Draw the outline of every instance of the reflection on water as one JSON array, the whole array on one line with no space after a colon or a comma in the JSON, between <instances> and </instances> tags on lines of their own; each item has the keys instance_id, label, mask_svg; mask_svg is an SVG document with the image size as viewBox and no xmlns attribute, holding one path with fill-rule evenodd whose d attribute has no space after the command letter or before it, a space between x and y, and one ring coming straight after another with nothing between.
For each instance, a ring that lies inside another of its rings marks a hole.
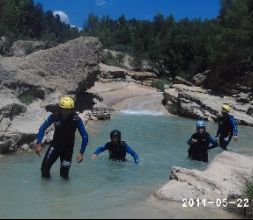
<instances>
[{"instance_id":1,"label":"reflection on water","mask_svg":"<svg viewBox=\"0 0 253 220\"><path fill-rule=\"evenodd\" d=\"M7 218L181 218L230 218L235 217L223 211L203 209L182 209L180 204L171 203L164 208L152 206L147 200L152 193L168 181L170 171L173 166L182 166L187 168L206 169L206 165L199 162L192 162L187 160L187 150L186 141L194 131L194 121L190 120L160 116L114 114L111 121L95 123L90 132L90 140L86 155L86 161L82 164L73 163L71 170L71 180L66 182L60 179L59 174L60 163L56 163L52 170L53 181L45 181L40 179L40 164L42 159L32 154L23 154L6 157L0 160L0 218ZM116 128L120 129L123 134L123 139L141 156L141 162L138 166L134 164L132 158L128 157L128 163L117 163L108 161L108 153L103 153L95 162L90 158L96 147L108 141L110 131ZM251 142L253 128L242 128L240 130L240 142L231 144L231 150L253 155ZM215 149L210 154L210 160L220 153L221 149ZM216 125L210 124L210 133L215 134ZM75 150L77 155L80 142L79 135Z\"/></svg>"}]
</instances>

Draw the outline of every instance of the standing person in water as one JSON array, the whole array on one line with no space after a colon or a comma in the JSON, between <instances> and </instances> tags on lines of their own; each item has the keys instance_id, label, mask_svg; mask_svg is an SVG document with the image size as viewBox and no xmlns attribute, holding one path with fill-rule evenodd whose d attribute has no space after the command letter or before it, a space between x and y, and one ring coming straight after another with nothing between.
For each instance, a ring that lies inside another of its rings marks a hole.
<instances>
[{"instance_id":1,"label":"standing person in water","mask_svg":"<svg viewBox=\"0 0 253 220\"><path fill-rule=\"evenodd\" d=\"M233 116L229 114L231 110L230 106L228 105L223 105L222 108L222 116L219 120L217 133L216 138L219 142L220 147L224 149L225 150L227 150L227 147L231 141L234 135L234 140L237 141L238 139L238 130L236 122Z\"/></svg>"},{"instance_id":2,"label":"standing person in water","mask_svg":"<svg viewBox=\"0 0 253 220\"><path fill-rule=\"evenodd\" d=\"M55 129L53 139L51 143L49 148L46 153L44 159L42 163L41 170L42 178L51 178L50 171L52 165L56 162L59 157L61 161L60 176L64 179L69 179L69 173L72 161L73 152L75 140L75 135L77 128L82 138L82 143L80 151L77 157L77 162L80 163L83 161L83 155L85 151L88 141L88 135L85 129L83 122L74 110L74 100L69 97L62 97L59 103L59 109L54 113L50 115L40 128L37 137L37 144L35 150L39 156L42 149L42 140L47 129L49 127L54 123Z\"/></svg>"},{"instance_id":3,"label":"standing person in water","mask_svg":"<svg viewBox=\"0 0 253 220\"><path fill-rule=\"evenodd\" d=\"M121 141L121 132L117 130L113 130L110 135L111 141L104 145L104 146L97 148L97 149L94 153L92 158L95 160L99 154L105 151L109 151L109 159L115 161L125 162L127 161L126 158L127 153L131 155L134 159L135 163L138 164L139 162L139 158L138 154L133 151L125 142Z\"/></svg>"},{"instance_id":4,"label":"standing person in water","mask_svg":"<svg viewBox=\"0 0 253 220\"><path fill-rule=\"evenodd\" d=\"M218 147L218 144L216 140L212 138L210 134L206 131L206 123L203 121L197 121L196 126L197 130L195 134L194 133L190 139L189 138L188 144L190 147L188 151L188 157L192 160L207 162L208 162L208 150Z\"/></svg>"}]
</instances>

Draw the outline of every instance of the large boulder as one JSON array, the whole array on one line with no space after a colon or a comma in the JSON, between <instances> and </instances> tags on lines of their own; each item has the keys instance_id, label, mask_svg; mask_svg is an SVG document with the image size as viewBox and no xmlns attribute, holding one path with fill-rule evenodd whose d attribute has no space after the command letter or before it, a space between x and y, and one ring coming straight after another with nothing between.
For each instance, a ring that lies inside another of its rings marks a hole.
<instances>
[{"instance_id":1,"label":"large boulder","mask_svg":"<svg viewBox=\"0 0 253 220\"><path fill-rule=\"evenodd\" d=\"M206 71L203 73L199 73L194 76L192 80L195 86L199 86L204 87L208 79L208 73L211 71L209 70L207 71Z\"/></svg>"},{"instance_id":2,"label":"large boulder","mask_svg":"<svg viewBox=\"0 0 253 220\"><path fill-rule=\"evenodd\" d=\"M43 50L47 49L47 44L45 42L39 41L32 41L18 40L13 43L10 49L10 56L21 57L23 57L34 52L41 50Z\"/></svg>"},{"instance_id":3,"label":"large boulder","mask_svg":"<svg viewBox=\"0 0 253 220\"><path fill-rule=\"evenodd\" d=\"M176 201L181 203L185 199L189 200L192 199L195 201L198 199L205 199L208 201L215 201L215 203L217 199L226 199L232 194L241 194L242 187L244 186L246 179L250 179L252 175L252 171L253 167L252 158L243 156L235 153L229 152L224 152L218 155L209 166L207 170L203 171L193 170L177 167L174 167L172 171L171 170L170 181L166 185L157 191L154 194L157 199L161 201ZM210 207L217 207L216 204L206 203L206 206Z\"/></svg>"},{"instance_id":4,"label":"large boulder","mask_svg":"<svg viewBox=\"0 0 253 220\"><path fill-rule=\"evenodd\" d=\"M100 53L102 46L98 39L94 38L89 38L81 37L47 50L42 50L27 56L24 58L15 57L9 58L2 58L0 61L0 82L5 86L14 90L21 87L25 88L34 87L39 87L44 88L48 93L56 90L63 93L67 93L79 90L85 90L93 85L99 73L99 65L98 67Z\"/></svg>"},{"instance_id":5,"label":"large boulder","mask_svg":"<svg viewBox=\"0 0 253 220\"><path fill-rule=\"evenodd\" d=\"M109 120L111 117L111 110L106 104L102 103L97 103L94 107L92 111L93 116L94 116L99 120Z\"/></svg>"},{"instance_id":6,"label":"large boulder","mask_svg":"<svg viewBox=\"0 0 253 220\"><path fill-rule=\"evenodd\" d=\"M100 57L100 53L102 46L98 39L81 37L53 48L39 51L25 57L15 57L1 58L0 63L0 154L14 152L20 148L34 147L37 133L41 125L51 112L50 104L58 103L60 97L70 93L74 95L79 94L94 84L100 71L98 65ZM44 138L44 143L48 143L52 138L53 127L50 127Z\"/></svg>"},{"instance_id":7,"label":"large boulder","mask_svg":"<svg viewBox=\"0 0 253 220\"><path fill-rule=\"evenodd\" d=\"M25 144L29 146L30 145L32 149L32 145L34 145L34 142L36 138L36 134L32 134L16 133L4 133L0 132L0 154L6 154L16 152L19 148Z\"/></svg>"}]
</instances>

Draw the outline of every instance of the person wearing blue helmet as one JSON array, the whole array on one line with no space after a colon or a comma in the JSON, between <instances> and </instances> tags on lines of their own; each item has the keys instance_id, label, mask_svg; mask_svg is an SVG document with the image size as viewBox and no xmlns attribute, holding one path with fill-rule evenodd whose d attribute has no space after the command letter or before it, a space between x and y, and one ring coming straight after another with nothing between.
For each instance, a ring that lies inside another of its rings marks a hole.
<instances>
[{"instance_id":1,"label":"person wearing blue helmet","mask_svg":"<svg viewBox=\"0 0 253 220\"><path fill-rule=\"evenodd\" d=\"M213 138L211 136L206 130L206 125L205 121L199 120L201 121L197 121L196 126L197 131L192 136L188 141L188 144L190 147L188 151L188 155L189 159L199 161L206 162L207 164L208 160L208 150L213 149L218 147L218 142Z\"/></svg>"}]
</instances>

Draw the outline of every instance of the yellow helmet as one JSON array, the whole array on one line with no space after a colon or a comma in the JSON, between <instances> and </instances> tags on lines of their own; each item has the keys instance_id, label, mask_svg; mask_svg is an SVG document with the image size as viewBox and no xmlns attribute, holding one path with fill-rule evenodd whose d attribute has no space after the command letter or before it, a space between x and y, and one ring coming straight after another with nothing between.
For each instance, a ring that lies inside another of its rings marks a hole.
<instances>
[{"instance_id":1,"label":"yellow helmet","mask_svg":"<svg viewBox=\"0 0 253 220\"><path fill-rule=\"evenodd\" d=\"M71 98L67 96L66 97L62 97L60 100L59 104L60 108L65 109L73 109L74 107L74 100Z\"/></svg>"},{"instance_id":2,"label":"yellow helmet","mask_svg":"<svg viewBox=\"0 0 253 220\"><path fill-rule=\"evenodd\" d=\"M222 107L222 111L228 113L231 111L231 107L227 104L224 104Z\"/></svg>"}]
</instances>

